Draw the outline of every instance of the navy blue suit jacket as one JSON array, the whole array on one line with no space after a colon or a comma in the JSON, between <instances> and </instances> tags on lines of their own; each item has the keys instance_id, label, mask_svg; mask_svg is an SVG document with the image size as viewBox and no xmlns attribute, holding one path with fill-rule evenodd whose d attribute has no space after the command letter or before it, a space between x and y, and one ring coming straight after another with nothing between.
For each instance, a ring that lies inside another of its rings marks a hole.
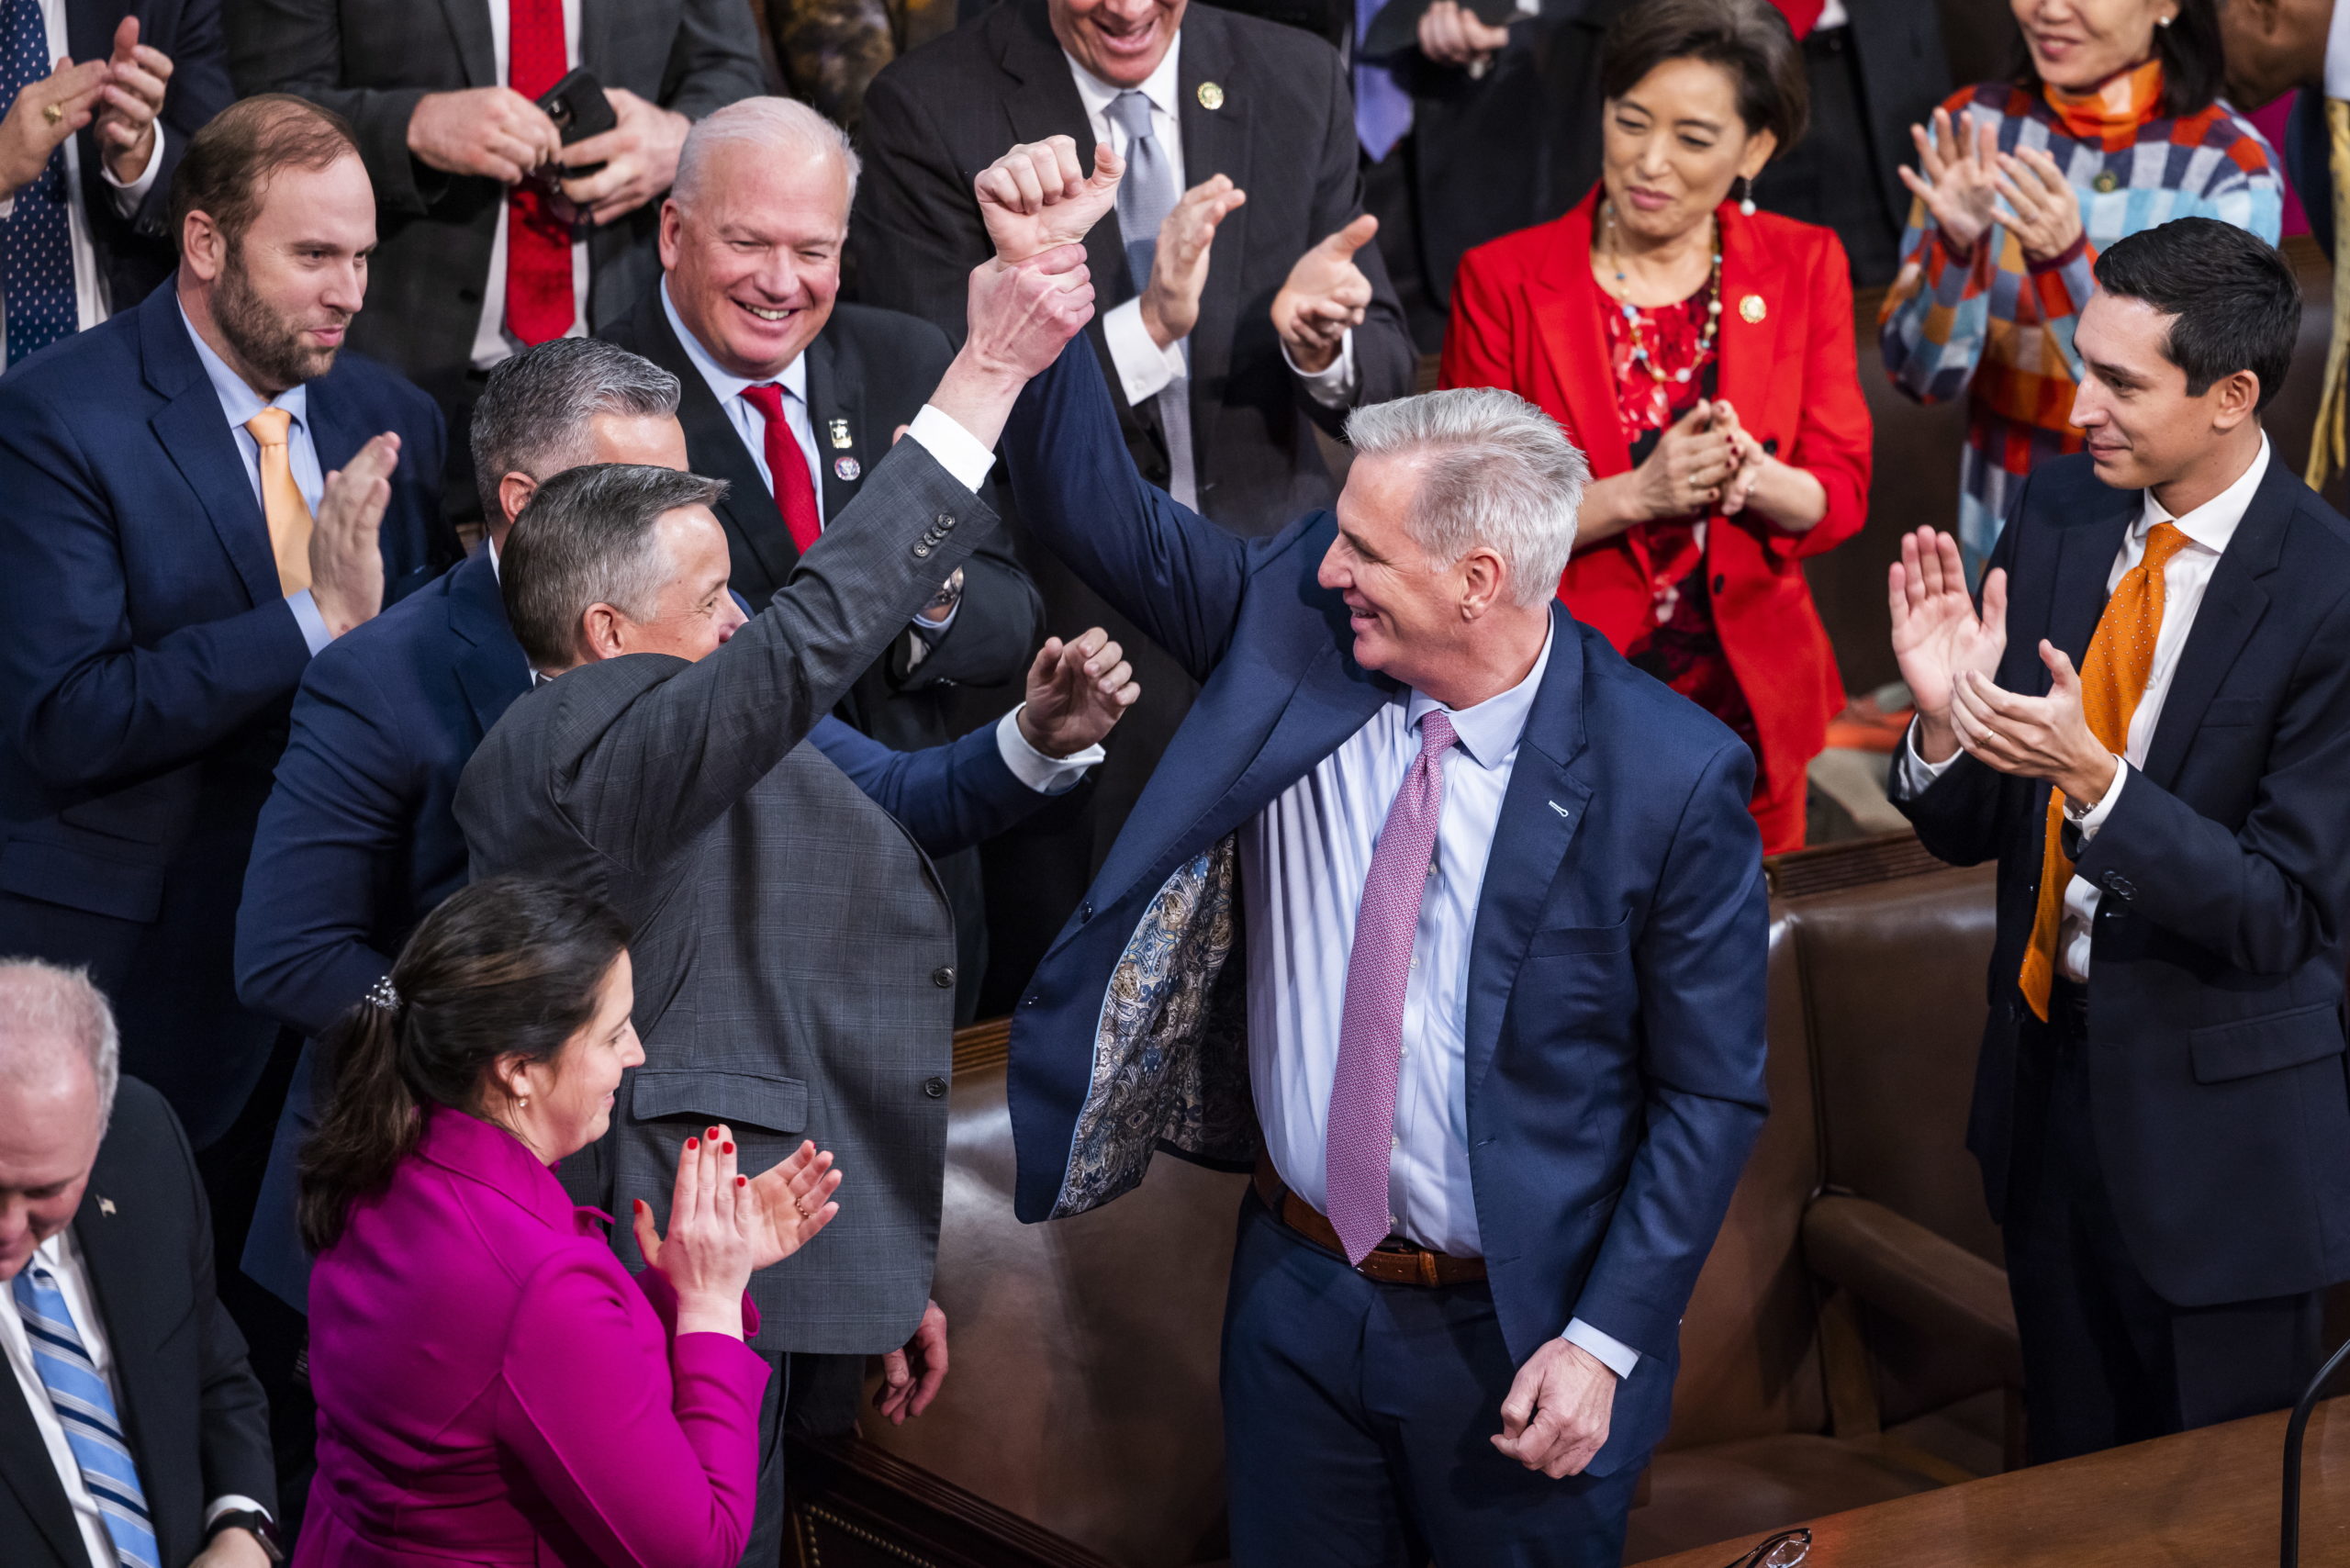
<instances>
[{"instance_id":1,"label":"navy blue suit jacket","mask_svg":"<svg viewBox=\"0 0 2350 1568\"><path fill-rule=\"evenodd\" d=\"M2179 658L2143 768L2132 768L2110 816L2080 853L2075 870L2102 890L2090 937L2088 1071L2095 1153L2131 1260L2166 1301L2194 1307L2296 1294L2350 1277L2350 1078L2345 1077L2344 924L2350 905L2350 526L2272 454L2266 473L2210 582ZM1924 793L1900 804L1932 853L1957 865L1998 861L1998 928L1970 1136L1995 1216L2004 1218L2015 1117L2015 1066L2027 1014L2018 979L2036 913L2049 786L2000 774L1964 754ZM2106 581L2143 497L2100 484L2086 454L2043 463L2020 491L1989 565L2009 570L2006 651L1996 681L2006 689L2041 696L2050 684L2037 644L2046 637L2081 666L2106 602Z\"/></svg>"},{"instance_id":2,"label":"navy blue suit jacket","mask_svg":"<svg viewBox=\"0 0 2350 1568\"><path fill-rule=\"evenodd\" d=\"M237 982L244 1004L315 1038L381 978L422 917L468 879L468 856L453 805L464 765L491 726L531 687L528 661L511 629L486 549L320 653L304 676L274 786L262 812L238 917ZM1032 809L1036 800L1003 766L991 723L948 745L901 754L828 717L809 739L935 857L967 846ZM276 1145L244 1257L245 1271L299 1309L306 1305L308 1265L294 1221L294 1158L314 1122L313 1053L307 1046L279 1120Z\"/></svg>"},{"instance_id":3,"label":"navy blue suit jacket","mask_svg":"<svg viewBox=\"0 0 2350 1568\"><path fill-rule=\"evenodd\" d=\"M1618 658L1606 642L1553 606L1553 647L1516 760L1478 907L1467 1006L1467 1121L1475 1202L1502 1331L1519 1361L1579 1316L1642 1353L1593 1472L1610 1474L1652 1449L1668 1417L1680 1317L1763 1115L1765 892L1751 816L1752 757L1725 726ZM1202 988L1237 996L1246 947L1222 922L1233 971L1180 973L1132 1046L1104 1038L1180 946L1203 859L1367 722L1396 688L1356 665L1344 602L1315 580L1337 521L1315 511L1263 542L1240 541L1141 483L1125 449L1100 372L1080 343L1024 393L1003 442L1023 515L1039 538L1202 681L1202 691L1081 906L1046 957L1013 1018L1009 1092L1018 1148L1017 1212L1032 1221L1092 1205L1132 1185L1154 1143L1230 1162L1254 1155L1245 1109L1193 1104L1184 1083L1247 1091L1244 1029L1169 1029Z\"/></svg>"}]
</instances>

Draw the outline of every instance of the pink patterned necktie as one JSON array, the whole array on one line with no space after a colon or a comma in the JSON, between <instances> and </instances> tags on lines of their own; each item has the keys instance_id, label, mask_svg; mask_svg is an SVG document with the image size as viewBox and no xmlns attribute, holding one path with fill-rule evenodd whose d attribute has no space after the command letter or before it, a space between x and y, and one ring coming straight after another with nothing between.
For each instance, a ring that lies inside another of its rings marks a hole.
<instances>
[{"instance_id":1,"label":"pink patterned necktie","mask_svg":"<svg viewBox=\"0 0 2350 1568\"><path fill-rule=\"evenodd\" d=\"M1401 1034L1414 943L1443 804L1442 758L1457 739L1449 715L1433 708L1420 720L1421 745L1393 803L1374 852L1362 894L1348 968L1338 1051L1326 1134L1326 1198L1327 1213L1351 1263L1358 1264L1391 1232L1389 1174L1402 1042Z\"/></svg>"}]
</instances>

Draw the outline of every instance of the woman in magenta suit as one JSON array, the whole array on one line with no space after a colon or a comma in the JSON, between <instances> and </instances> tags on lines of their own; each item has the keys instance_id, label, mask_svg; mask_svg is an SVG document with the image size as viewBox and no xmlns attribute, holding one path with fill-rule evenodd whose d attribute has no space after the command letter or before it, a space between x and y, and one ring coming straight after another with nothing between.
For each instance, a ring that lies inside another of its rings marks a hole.
<instances>
[{"instance_id":1,"label":"woman in magenta suit","mask_svg":"<svg viewBox=\"0 0 2350 1568\"><path fill-rule=\"evenodd\" d=\"M632 1279L610 1249L600 1213L574 1207L550 1167L603 1135L623 1070L641 1063L625 927L602 903L554 884L500 879L464 889L426 918L388 977L341 1025L329 1109L302 1159L301 1220L317 1261L310 1283L310 1369L319 1408L318 1470L295 1561L302 1568L440 1568L480 1564L617 1568L734 1568L752 1523L766 1362L744 1344L756 1319L744 1293L751 1272L795 1251L832 1217L837 1176L811 1145L754 1182L739 1175L726 1127L684 1145L665 1240L641 1199L634 1224L650 1267Z\"/></svg>"}]
</instances>

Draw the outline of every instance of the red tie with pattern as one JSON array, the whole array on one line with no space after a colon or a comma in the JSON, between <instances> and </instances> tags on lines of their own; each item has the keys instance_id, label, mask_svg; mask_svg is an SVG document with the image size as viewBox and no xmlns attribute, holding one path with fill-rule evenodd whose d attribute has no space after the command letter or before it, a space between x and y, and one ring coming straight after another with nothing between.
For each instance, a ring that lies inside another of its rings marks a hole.
<instances>
[{"instance_id":1,"label":"red tie with pattern","mask_svg":"<svg viewBox=\"0 0 2350 1568\"><path fill-rule=\"evenodd\" d=\"M509 194L505 328L524 343L532 346L566 334L575 320L571 228L555 217L549 191L527 180ZM508 0L509 26L509 86L527 98L537 99L565 75L566 47L562 0Z\"/></svg>"},{"instance_id":2,"label":"red tie with pattern","mask_svg":"<svg viewBox=\"0 0 2350 1568\"><path fill-rule=\"evenodd\" d=\"M808 459L784 413L785 390L777 383L767 383L745 387L741 395L765 417L765 454L769 472L774 498L799 551L804 555L821 534L822 524Z\"/></svg>"}]
</instances>

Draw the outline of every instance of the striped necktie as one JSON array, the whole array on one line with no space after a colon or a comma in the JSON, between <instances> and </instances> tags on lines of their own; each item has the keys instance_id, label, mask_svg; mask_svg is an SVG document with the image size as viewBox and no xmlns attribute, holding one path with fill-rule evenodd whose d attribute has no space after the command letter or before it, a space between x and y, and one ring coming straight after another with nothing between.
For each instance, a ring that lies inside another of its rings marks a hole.
<instances>
[{"instance_id":1,"label":"striped necktie","mask_svg":"<svg viewBox=\"0 0 2350 1568\"><path fill-rule=\"evenodd\" d=\"M14 1278L13 1294L31 1347L33 1361L123 1568L161 1568L157 1544L134 1460L129 1450L111 1390L84 1347L56 1281L37 1260L29 1263Z\"/></svg>"}]
</instances>

